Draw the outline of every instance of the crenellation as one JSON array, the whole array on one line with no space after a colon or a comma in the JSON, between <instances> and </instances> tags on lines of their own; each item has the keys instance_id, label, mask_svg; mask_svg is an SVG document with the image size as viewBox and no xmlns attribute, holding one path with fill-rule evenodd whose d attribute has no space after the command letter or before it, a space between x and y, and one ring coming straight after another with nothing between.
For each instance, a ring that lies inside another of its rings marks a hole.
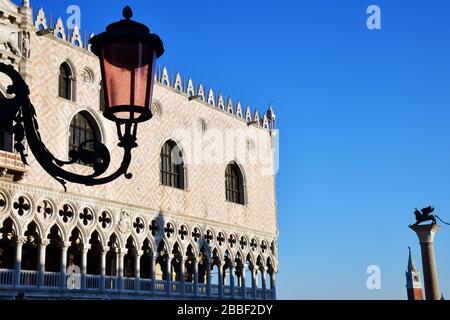
<instances>
[{"instance_id":1,"label":"crenellation","mask_svg":"<svg viewBox=\"0 0 450 320\"><path fill-rule=\"evenodd\" d=\"M191 78L189 78L187 87L186 92L189 97L194 96L195 96L195 90L193 82Z\"/></svg>"},{"instance_id":2,"label":"crenellation","mask_svg":"<svg viewBox=\"0 0 450 320\"><path fill-rule=\"evenodd\" d=\"M242 119L243 118L243 114L241 105L240 101L238 101L236 107L236 116Z\"/></svg>"},{"instance_id":3,"label":"crenellation","mask_svg":"<svg viewBox=\"0 0 450 320\"><path fill-rule=\"evenodd\" d=\"M182 81L180 73L177 72L176 74L174 83L173 88L178 91L181 92L185 91L183 89Z\"/></svg>"},{"instance_id":4,"label":"crenellation","mask_svg":"<svg viewBox=\"0 0 450 320\"><path fill-rule=\"evenodd\" d=\"M200 100L204 102L206 101L205 96L204 88L203 87L201 83L198 88L197 95L201 96L200 97Z\"/></svg>"},{"instance_id":5,"label":"crenellation","mask_svg":"<svg viewBox=\"0 0 450 320\"><path fill-rule=\"evenodd\" d=\"M269 123L267 115L267 114L268 113L264 114L263 121L263 128L266 129L270 129L269 127Z\"/></svg>"},{"instance_id":6,"label":"crenellation","mask_svg":"<svg viewBox=\"0 0 450 320\"><path fill-rule=\"evenodd\" d=\"M165 85L169 87L171 87L170 81L167 69L165 66L162 71L161 77L160 78L160 82Z\"/></svg>"},{"instance_id":7,"label":"crenellation","mask_svg":"<svg viewBox=\"0 0 450 320\"><path fill-rule=\"evenodd\" d=\"M207 99L205 94L205 90L202 84L199 85L195 93L195 85L191 77L189 78L186 87L183 86L183 78L179 72L177 72L174 78L170 76L167 67L164 67L161 73L161 66L158 66L158 70L155 75L155 80L163 85L176 90L176 91L189 97L194 96L198 96L200 101L236 117L244 120L244 116L241 104L239 101L234 105L231 97L228 98L226 104L222 94L218 94L217 99L212 87L208 91ZM271 105L269 108L264 114L260 114L256 109L252 117L251 108L247 107L245 115L245 121L250 122L264 129L270 130L276 127L271 122L276 120L269 115L274 113Z\"/></svg>"},{"instance_id":8,"label":"crenellation","mask_svg":"<svg viewBox=\"0 0 450 320\"><path fill-rule=\"evenodd\" d=\"M65 31L64 25L62 20L59 16L54 27L53 35L57 38L61 39L62 40L67 40L66 36Z\"/></svg>"},{"instance_id":9,"label":"crenellation","mask_svg":"<svg viewBox=\"0 0 450 320\"><path fill-rule=\"evenodd\" d=\"M232 100L230 96L227 101L227 112L231 114L234 114L234 110Z\"/></svg>"},{"instance_id":10,"label":"crenellation","mask_svg":"<svg viewBox=\"0 0 450 320\"><path fill-rule=\"evenodd\" d=\"M246 114L245 119L246 117L246 122L248 122L248 123L252 121L252 117L250 108L248 105L246 108Z\"/></svg>"},{"instance_id":11,"label":"crenellation","mask_svg":"<svg viewBox=\"0 0 450 320\"><path fill-rule=\"evenodd\" d=\"M217 108L223 111L225 110L225 107L223 98L221 93L220 92L217 100Z\"/></svg>"},{"instance_id":12,"label":"crenellation","mask_svg":"<svg viewBox=\"0 0 450 320\"><path fill-rule=\"evenodd\" d=\"M213 106L216 106L216 103L214 95L213 89L211 89L209 90L208 99L207 103Z\"/></svg>"},{"instance_id":13,"label":"crenellation","mask_svg":"<svg viewBox=\"0 0 450 320\"><path fill-rule=\"evenodd\" d=\"M259 113L257 109L255 109L254 116L253 115L253 120L256 124L260 125L260 118Z\"/></svg>"},{"instance_id":14,"label":"crenellation","mask_svg":"<svg viewBox=\"0 0 450 320\"><path fill-rule=\"evenodd\" d=\"M81 38L81 36L79 30L77 26L75 26L72 32L71 39L71 43L81 48L85 48L83 46L83 42Z\"/></svg>"},{"instance_id":15,"label":"crenellation","mask_svg":"<svg viewBox=\"0 0 450 320\"><path fill-rule=\"evenodd\" d=\"M38 12L37 15L34 25L38 30L47 29L48 29L47 20L43 8L41 7Z\"/></svg>"}]
</instances>

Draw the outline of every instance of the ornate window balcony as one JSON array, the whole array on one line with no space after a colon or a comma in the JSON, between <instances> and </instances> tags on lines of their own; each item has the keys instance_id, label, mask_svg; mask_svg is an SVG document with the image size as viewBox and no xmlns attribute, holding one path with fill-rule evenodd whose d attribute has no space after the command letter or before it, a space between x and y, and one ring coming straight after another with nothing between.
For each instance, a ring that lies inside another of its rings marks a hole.
<instances>
[{"instance_id":1,"label":"ornate window balcony","mask_svg":"<svg viewBox=\"0 0 450 320\"><path fill-rule=\"evenodd\" d=\"M5 177L14 181L20 181L23 177L26 171L26 167L21 160L20 155L6 151L0 150L0 178Z\"/></svg>"}]
</instances>

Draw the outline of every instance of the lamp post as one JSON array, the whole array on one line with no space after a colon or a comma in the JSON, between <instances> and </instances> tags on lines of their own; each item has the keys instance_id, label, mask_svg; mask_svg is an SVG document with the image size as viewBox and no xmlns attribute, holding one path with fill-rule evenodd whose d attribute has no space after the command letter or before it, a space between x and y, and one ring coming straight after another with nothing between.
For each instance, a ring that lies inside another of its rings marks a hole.
<instances>
[{"instance_id":1,"label":"lamp post","mask_svg":"<svg viewBox=\"0 0 450 320\"><path fill-rule=\"evenodd\" d=\"M149 28L142 24L131 20L132 12L130 7L126 6L123 11L124 19L107 26L106 31L90 39L92 52L99 57L106 105L104 113L105 118L115 122L119 140L118 146L124 149L123 159L119 168L109 176L99 177L109 169L110 159L110 154L105 145L97 141L90 140L82 142L77 150L69 151L69 161L63 161L54 157L41 140L35 109L29 98L30 91L27 85L19 73L10 65L0 63L0 72L5 74L13 81L7 90L7 94L14 97L5 99L0 107L0 127L14 134L14 147L21 156L22 161L27 165L25 150L23 142L26 137L30 149L41 166L48 173L65 187L66 181L90 186L108 183L123 175L128 179L132 179L132 174L127 172L131 161L131 150L137 146L136 139L138 123L149 120L152 116L151 109L156 59L164 54L164 46L159 36L150 32ZM81 159L84 163L92 165L94 172L89 175L80 175L64 170L62 166L74 163Z\"/></svg>"}]
</instances>

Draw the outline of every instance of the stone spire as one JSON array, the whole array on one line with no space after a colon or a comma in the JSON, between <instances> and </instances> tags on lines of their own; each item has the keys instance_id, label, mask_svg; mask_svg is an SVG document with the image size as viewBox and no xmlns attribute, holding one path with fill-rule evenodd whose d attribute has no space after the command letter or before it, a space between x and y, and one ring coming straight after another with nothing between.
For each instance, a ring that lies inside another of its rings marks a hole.
<instances>
[{"instance_id":1,"label":"stone spire","mask_svg":"<svg viewBox=\"0 0 450 320\"><path fill-rule=\"evenodd\" d=\"M29 0L22 0L22 7L29 8L30 7L30 3Z\"/></svg>"}]
</instances>

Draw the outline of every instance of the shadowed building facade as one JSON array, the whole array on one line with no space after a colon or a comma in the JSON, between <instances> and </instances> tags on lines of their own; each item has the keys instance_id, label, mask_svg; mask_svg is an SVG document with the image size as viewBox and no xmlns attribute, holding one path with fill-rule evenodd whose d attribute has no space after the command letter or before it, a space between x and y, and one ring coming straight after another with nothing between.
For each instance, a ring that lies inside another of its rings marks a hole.
<instances>
[{"instance_id":1,"label":"shadowed building facade","mask_svg":"<svg viewBox=\"0 0 450 320\"><path fill-rule=\"evenodd\" d=\"M88 187L68 183L66 193L60 184L46 173L29 152L29 166L24 166L13 148L13 136L0 127L0 296L13 296L22 291L26 297L139 298L224 298L275 299L278 264L274 150L276 145L275 115L271 107L265 115L245 109L239 104L178 75L171 76L165 67L157 71L154 91L153 118L140 126L137 138L139 147L134 150L130 171L134 175L130 181L122 178L103 186ZM30 87L32 102L36 108L42 139L57 158L67 160L71 151L87 140L99 140L111 151L111 166L119 166L122 158L114 123L104 118L100 67L98 60L77 28L68 31L60 17L53 26L42 8L34 12L27 0L19 7L8 0L0 0L0 61L15 66ZM92 168L79 161L66 169L83 174L91 174ZM10 82L6 76L0 74L0 100L9 98L6 89Z\"/></svg>"}]
</instances>

